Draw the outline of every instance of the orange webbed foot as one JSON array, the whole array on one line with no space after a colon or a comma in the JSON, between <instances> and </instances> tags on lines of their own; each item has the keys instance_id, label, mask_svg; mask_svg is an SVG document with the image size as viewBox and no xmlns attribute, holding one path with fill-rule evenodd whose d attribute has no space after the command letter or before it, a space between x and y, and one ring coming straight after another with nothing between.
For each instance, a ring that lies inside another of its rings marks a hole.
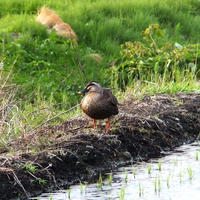
<instances>
[{"instance_id":1,"label":"orange webbed foot","mask_svg":"<svg viewBox=\"0 0 200 200\"><path fill-rule=\"evenodd\" d=\"M92 121L92 128L94 128L95 130L96 126L96 120L94 118Z\"/></svg>"},{"instance_id":2,"label":"orange webbed foot","mask_svg":"<svg viewBox=\"0 0 200 200\"><path fill-rule=\"evenodd\" d=\"M110 119L109 117L106 125L105 128L106 130L110 129Z\"/></svg>"}]
</instances>

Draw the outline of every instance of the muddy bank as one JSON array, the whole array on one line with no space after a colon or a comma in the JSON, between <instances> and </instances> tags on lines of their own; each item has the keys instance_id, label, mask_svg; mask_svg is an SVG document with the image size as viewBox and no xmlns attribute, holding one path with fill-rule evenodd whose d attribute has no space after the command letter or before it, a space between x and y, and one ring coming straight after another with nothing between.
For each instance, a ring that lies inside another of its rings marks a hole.
<instances>
[{"instance_id":1,"label":"muddy bank","mask_svg":"<svg viewBox=\"0 0 200 200\"><path fill-rule=\"evenodd\" d=\"M42 192L60 188L67 188L70 184L78 182L81 180L88 180L97 176L99 172L116 168L120 163L135 162L139 159L147 160L149 158L161 156L164 151L170 150L184 143L192 142L199 137L200 129L200 94L187 94L179 93L173 96L166 95L144 96L142 100L137 100L131 97L124 102L120 107L120 114L112 120L112 130L105 131L101 123L96 130L90 128L89 120L83 116L77 117L66 121L65 123L54 126L44 126L39 130L29 133L8 145L9 149L12 147L13 151L11 155L6 148L0 150L0 199L27 199L27 196L34 196Z\"/></svg>"}]
</instances>

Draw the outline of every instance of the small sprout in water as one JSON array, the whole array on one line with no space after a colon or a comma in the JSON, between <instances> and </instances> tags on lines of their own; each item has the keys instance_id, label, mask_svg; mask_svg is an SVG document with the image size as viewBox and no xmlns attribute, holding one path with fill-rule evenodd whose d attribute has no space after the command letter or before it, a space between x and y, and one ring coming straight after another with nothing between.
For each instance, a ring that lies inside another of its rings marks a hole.
<instances>
[{"instance_id":1,"label":"small sprout in water","mask_svg":"<svg viewBox=\"0 0 200 200\"><path fill-rule=\"evenodd\" d=\"M100 172L99 178L97 182L97 188L101 188L102 190L103 184L101 173Z\"/></svg>"},{"instance_id":2,"label":"small sprout in water","mask_svg":"<svg viewBox=\"0 0 200 200\"><path fill-rule=\"evenodd\" d=\"M173 161L174 165L177 165L177 159L176 157Z\"/></svg>"},{"instance_id":3,"label":"small sprout in water","mask_svg":"<svg viewBox=\"0 0 200 200\"><path fill-rule=\"evenodd\" d=\"M79 180L80 189L81 195L83 192L83 185L81 181Z\"/></svg>"},{"instance_id":4,"label":"small sprout in water","mask_svg":"<svg viewBox=\"0 0 200 200\"><path fill-rule=\"evenodd\" d=\"M169 174L166 180L167 187L169 188L169 186L170 174Z\"/></svg>"},{"instance_id":5,"label":"small sprout in water","mask_svg":"<svg viewBox=\"0 0 200 200\"><path fill-rule=\"evenodd\" d=\"M71 197L71 189L70 187L67 191L68 197L69 200Z\"/></svg>"},{"instance_id":6,"label":"small sprout in water","mask_svg":"<svg viewBox=\"0 0 200 200\"><path fill-rule=\"evenodd\" d=\"M136 167L135 169L132 165L132 173L135 179L136 171Z\"/></svg>"},{"instance_id":7,"label":"small sprout in water","mask_svg":"<svg viewBox=\"0 0 200 200\"><path fill-rule=\"evenodd\" d=\"M161 184L160 177L157 179L158 189L159 193L161 189Z\"/></svg>"},{"instance_id":8,"label":"small sprout in water","mask_svg":"<svg viewBox=\"0 0 200 200\"><path fill-rule=\"evenodd\" d=\"M138 187L139 197L141 197L143 193L143 189L140 183L139 183Z\"/></svg>"},{"instance_id":9,"label":"small sprout in water","mask_svg":"<svg viewBox=\"0 0 200 200\"><path fill-rule=\"evenodd\" d=\"M84 191L86 194L86 190L87 188L88 182L84 182L85 186L84 184Z\"/></svg>"},{"instance_id":10,"label":"small sprout in water","mask_svg":"<svg viewBox=\"0 0 200 200\"><path fill-rule=\"evenodd\" d=\"M156 177L155 176L154 183L154 189L155 193L160 192L161 188L161 183L160 178Z\"/></svg>"},{"instance_id":11,"label":"small sprout in water","mask_svg":"<svg viewBox=\"0 0 200 200\"><path fill-rule=\"evenodd\" d=\"M157 177L155 177L154 182L154 190L156 194L157 192Z\"/></svg>"},{"instance_id":12,"label":"small sprout in water","mask_svg":"<svg viewBox=\"0 0 200 200\"><path fill-rule=\"evenodd\" d=\"M161 161L159 159L158 164L158 170L161 171Z\"/></svg>"},{"instance_id":13,"label":"small sprout in water","mask_svg":"<svg viewBox=\"0 0 200 200\"><path fill-rule=\"evenodd\" d=\"M189 168L191 167L187 168L187 171L190 181L193 177L193 172L191 168Z\"/></svg>"},{"instance_id":14,"label":"small sprout in water","mask_svg":"<svg viewBox=\"0 0 200 200\"><path fill-rule=\"evenodd\" d=\"M124 200L125 192L125 187L123 185L120 190L119 200Z\"/></svg>"},{"instance_id":15,"label":"small sprout in water","mask_svg":"<svg viewBox=\"0 0 200 200\"><path fill-rule=\"evenodd\" d=\"M107 179L108 185L112 185L112 173L109 173L107 177Z\"/></svg>"},{"instance_id":16,"label":"small sprout in water","mask_svg":"<svg viewBox=\"0 0 200 200\"><path fill-rule=\"evenodd\" d=\"M127 183L128 175L127 171L124 171L124 182Z\"/></svg>"},{"instance_id":17,"label":"small sprout in water","mask_svg":"<svg viewBox=\"0 0 200 200\"><path fill-rule=\"evenodd\" d=\"M149 163L147 166L147 171L150 176L151 173L151 165Z\"/></svg>"},{"instance_id":18,"label":"small sprout in water","mask_svg":"<svg viewBox=\"0 0 200 200\"><path fill-rule=\"evenodd\" d=\"M86 193L87 183L88 182L81 183L83 182L79 181L80 189L81 195L83 192Z\"/></svg>"},{"instance_id":19,"label":"small sprout in water","mask_svg":"<svg viewBox=\"0 0 200 200\"><path fill-rule=\"evenodd\" d=\"M179 175L178 173L180 184L182 181L182 172L180 170Z\"/></svg>"},{"instance_id":20,"label":"small sprout in water","mask_svg":"<svg viewBox=\"0 0 200 200\"><path fill-rule=\"evenodd\" d=\"M199 159L199 151L196 151L195 156L195 160L198 161Z\"/></svg>"}]
</instances>

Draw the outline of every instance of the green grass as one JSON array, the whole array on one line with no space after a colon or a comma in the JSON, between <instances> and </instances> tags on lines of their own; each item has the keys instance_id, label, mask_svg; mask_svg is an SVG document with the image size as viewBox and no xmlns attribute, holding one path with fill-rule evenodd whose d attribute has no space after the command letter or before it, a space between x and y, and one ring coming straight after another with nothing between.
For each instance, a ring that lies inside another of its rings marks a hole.
<instances>
[{"instance_id":1,"label":"green grass","mask_svg":"<svg viewBox=\"0 0 200 200\"><path fill-rule=\"evenodd\" d=\"M2 134L0 142L0 146L6 146L7 142L31 129L46 120L80 102L81 96L77 95L77 91L84 87L86 80L96 80L106 87L112 87L119 99L125 92L134 93L139 97L145 94L164 93L174 93L178 91L188 91L200 89L198 81L199 75L199 47L191 45L199 42L200 28L200 3L196 0L162 0L143 0L139 1L133 0L97 0L65 0L29 0L8 0L0 3L0 67L2 64L0 82L5 83L5 78L9 73L9 84L14 84L13 97L15 103L4 93L9 102L1 101L1 109L7 102L10 106L1 130ZM78 46L74 47L69 40L57 36L54 32L48 33L47 29L35 21L36 10L45 4L55 11L63 20L71 25L78 37ZM140 57L127 57L122 53L126 48L124 44L128 41L135 42L145 45L147 54ZM152 44L152 40L146 42L142 33L151 24L159 24L159 29L162 33L162 37L155 37L157 48L161 53L156 52ZM73 111L60 116L50 123L57 123L80 112L79 107ZM91 52L101 54L102 60L99 64L88 56ZM175 42L181 44L185 51L183 56L174 46ZM138 68L138 74L134 74L133 65L136 61L143 64ZM169 71L166 63L169 58L173 60ZM115 66L111 68L109 64L111 60L116 60ZM86 76L82 73L81 68L83 68ZM171 45L169 49L165 42ZM180 56L181 60L173 56Z\"/></svg>"},{"instance_id":2,"label":"green grass","mask_svg":"<svg viewBox=\"0 0 200 200\"><path fill-rule=\"evenodd\" d=\"M8 0L0 6L1 20L0 25L1 45L5 46L4 56L6 59L6 65L18 57L14 70L13 82L21 86L19 97L23 97L39 90L42 95L47 99L52 96L58 102L67 102L67 107L69 107L81 99L75 94L77 90L85 84L85 77L80 71L78 65L79 60L82 64L86 73L86 79L99 81L106 86L110 86L110 80L105 75L105 71L110 61L119 57L120 45L127 41L142 40L141 32L152 23L159 23L165 34L166 40L173 42L186 43L199 41L200 27L199 21L200 17L198 13L200 6L195 0L186 1L180 0L175 3L171 3L167 0L163 1L156 0L152 1L143 0L139 1L126 0L122 2L118 0L98 1L92 1L88 0L80 1L44 0L31 1L28 3L24 0L20 1L12 0ZM54 34L48 34L46 28L34 21L34 17L38 8L44 4L55 10L63 20L69 23L78 35L78 39L79 46L74 50L70 45L66 39L59 38ZM100 65L87 58L88 53L100 53L104 59ZM13 32L20 35L15 39L10 36ZM33 102L34 97L30 98Z\"/></svg>"}]
</instances>

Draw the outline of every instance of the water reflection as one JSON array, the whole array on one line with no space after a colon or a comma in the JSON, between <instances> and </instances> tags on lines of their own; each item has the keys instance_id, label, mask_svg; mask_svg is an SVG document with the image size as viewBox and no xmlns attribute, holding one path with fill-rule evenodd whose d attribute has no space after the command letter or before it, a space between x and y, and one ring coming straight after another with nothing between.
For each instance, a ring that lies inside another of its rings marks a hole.
<instances>
[{"instance_id":1,"label":"water reflection","mask_svg":"<svg viewBox=\"0 0 200 200\"><path fill-rule=\"evenodd\" d=\"M184 145L177 149L171 154L159 159L153 159L148 162L142 162L129 166L120 168L112 173L112 180L110 183L111 177L102 181L102 183L74 185L68 191L64 190L55 191L54 193L43 194L37 199L44 200L59 200L68 199L77 200L117 200L121 199L128 200L177 200L179 199L184 200L192 199L193 200L199 200L200 188L200 148L199 144L195 143L190 145Z\"/></svg>"}]
</instances>

